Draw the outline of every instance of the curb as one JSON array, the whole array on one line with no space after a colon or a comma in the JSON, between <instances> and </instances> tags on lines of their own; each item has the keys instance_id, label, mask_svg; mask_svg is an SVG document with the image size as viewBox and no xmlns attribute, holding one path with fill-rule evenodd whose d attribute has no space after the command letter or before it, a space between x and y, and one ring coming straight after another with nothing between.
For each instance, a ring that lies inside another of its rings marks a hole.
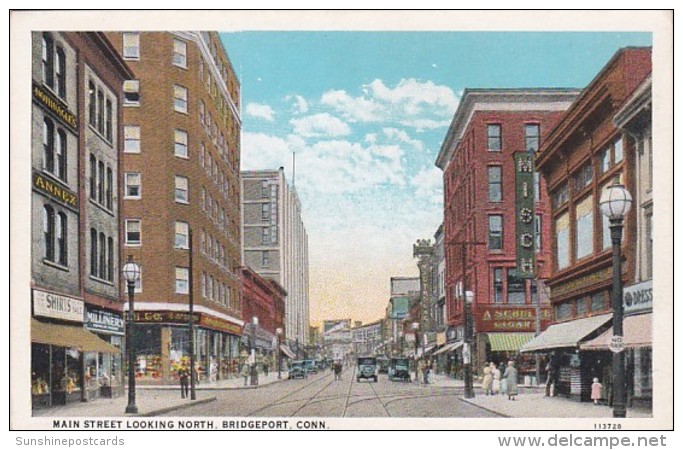
<instances>
[{"instance_id":1,"label":"curb","mask_svg":"<svg viewBox=\"0 0 683 450\"><path fill-rule=\"evenodd\" d=\"M174 411L212 402L217 400L217 397L209 397L209 398L193 401L189 403L181 404L160 409L147 412L142 414L138 414L139 417L147 417L159 415Z\"/></svg>"},{"instance_id":2,"label":"curb","mask_svg":"<svg viewBox=\"0 0 683 450\"><path fill-rule=\"evenodd\" d=\"M459 397L459 400L469 404L478 408L505 418L511 418L514 416L511 416L507 415L495 410L480 405L470 400L463 397Z\"/></svg>"},{"instance_id":3,"label":"curb","mask_svg":"<svg viewBox=\"0 0 683 450\"><path fill-rule=\"evenodd\" d=\"M225 387L217 386L196 386L195 391L214 391L237 390L241 390L256 389L283 382L288 380L284 378L283 379L264 384L260 384L255 386L250 385L244 386L223 386ZM136 389L148 391L171 391L180 389L175 385L145 385L139 386Z\"/></svg>"}]
</instances>

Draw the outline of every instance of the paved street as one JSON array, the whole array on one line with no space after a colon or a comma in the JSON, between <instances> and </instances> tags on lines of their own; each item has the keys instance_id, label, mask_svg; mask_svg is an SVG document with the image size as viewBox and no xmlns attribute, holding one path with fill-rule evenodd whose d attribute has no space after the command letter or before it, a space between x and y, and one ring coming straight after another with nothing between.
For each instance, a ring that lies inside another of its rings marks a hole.
<instances>
[{"instance_id":1,"label":"paved street","mask_svg":"<svg viewBox=\"0 0 683 450\"><path fill-rule=\"evenodd\" d=\"M335 381L332 372L328 371L312 375L307 379L288 380L264 386L256 390L215 391L216 401L166 413L170 416L241 416L264 417L467 417L501 417L499 415L460 400L462 389L455 386L422 386L417 383L390 382L386 375L381 375L377 383L362 381L358 383L352 375L352 370L346 369L343 374L341 381Z\"/></svg>"}]
</instances>

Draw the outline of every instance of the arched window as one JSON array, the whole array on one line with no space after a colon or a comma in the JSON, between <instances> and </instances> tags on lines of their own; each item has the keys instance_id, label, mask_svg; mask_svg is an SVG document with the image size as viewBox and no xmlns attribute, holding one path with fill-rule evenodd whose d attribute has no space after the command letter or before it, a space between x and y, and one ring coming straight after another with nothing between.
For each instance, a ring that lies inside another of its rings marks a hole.
<instances>
[{"instance_id":1,"label":"arched window","mask_svg":"<svg viewBox=\"0 0 683 450\"><path fill-rule=\"evenodd\" d=\"M105 136L107 140L111 142L113 137L113 108L111 99L107 98L106 103L106 119Z\"/></svg>"},{"instance_id":2,"label":"arched window","mask_svg":"<svg viewBox=\"0 0 683 450\"><path fill-rule=\"evenodd\" d=\"M56 87L57 93L62 99L66 99L66 59L64 51L61 47L57 47L56 56L57 56L56 65Z\"/></svg>"},{"instance_id":3,"label":"arched window","mask_svg":"<svg viewBox=\"0 0 683 450\"><path fill-rule=\"evenodd\" d=\"M43 211L43 227L45 251L45 260L54 261L55 257L54 237L55 235L55 218L54 209L49 205L45 205Z\"/></svg>"},{"instance_id":4,"label":"arched window","mask_svg":"<svg viewBox=\"0 0 683 450\"><path fill-rule=\"evenodd\" d=\"M49 172L54 172L54 125L52 121L46 118L45 117L43 127L43 168Z\"/></svg>"},{"instance_id":5,"label":"arched window","mask_svg":"<svg viewBox=\"0 0 683 450\"><path fill-rule=\"evenodd\" d=\"M94 200L96 199L96 194L97 190L96 186L97 174L97 162L93 154L90 154L90 198Z\"/></svg>"},{"instance_id":6,"label":"arched window","mask_svg":"<svg viewBox=\"0 0 683 450\"><path fill-rule=\"evenodd\" d=\"M42 42L42 68L43 82L52 89L54 86L54 41L49 33L43 33Z\"/></svg>"},{"instance_id":7,"label":"arched window","mask_svg":"<svg viewBox=\"0 0 683 450\"><path fill-rule=\"evenodd\" d=\"M57 142L55 147L57 167L57 175L61 180L67 181L67 138L65 132L59 128L57 135Z\"/></svg>"},{"instance_id":8,"label":"arched window","mask_svg":"<svg viewBox=\"0 0 683 450\"><path fill-rule=\"evenodd\" d=\"M106 242L106 238L104 233L100 232L99 235L99 249L98 247L99 252L98 257L99 255L99 279L105 279L107 275L106 254L106 248L107 250Z\"/></svg>"},{"instance_id":9,"label":"arched window","mask_svg":"<svg viewBox=\"0 0 683 450\"><path fill-rule=\"evenodd\" d=\"M98 201L100 204L104 204L104 198L105 180L104 182L105 176L104 163L100 161L98 164L98 179L97 183L98 195Z\"/></svg>"},{"instance_id":10,"label":"arched window","mask_svg":"<svg viewBox=\"0 0 683 450\"><path fill-rule=\"evenodd\" d=\"M100 134L104 134L104 109L105 105L103 92L98 90L97 95L97 128Z\"/></svg>"},{"instance_id":11,"label":"arched window","mask_svg":"<svg viewBox=\"0 0 683 450\"><path fill-rule=\"evenodd\" d=\"M113 240L110 236L108 239L108 265L107 263L108 268L107 279L111 282L113 282L114 264L114 247Z\"/></svg>"},{"instance_id":12,"label":"arched window","mask_svg":"<svg viewBox=\"0 0 683 450\"><path fill-rule=\"evenodd\" d=\"M65 213L61 212L57 214L58 216L56 232L57 244L57 250L59 259L59 263L65 266L69 265L68 264L68 251L67 232L68 232L67 225L67 217Z\"/></svg>"},{"instance_id":13,"label":"arched window","mask_svg":"<svg viewBox=\"0 0 683 450\"><path fill-rule=\"evenodd\" d=\"M90 274L93 276L97 276L98 274L97 237L97 231L93 228L91 228L90 233L91 246L90 247Z\"/></svg>"},{"instance_id":14,"label":"arched window","mask_svg":"<svg viewBox=\"0 0 683 450\"><path fill-rule=\"evenodd\" d=\"M106 175L107 176L106 183L106 207L111 210L113 207L113 174L112 169L108 167Z\"/></svg>"},{"instance_id":15,"label":"arched window","mask_svg":"<svg viewBox=\"0 0 683 450\"><path fill-rule=\"evenodd\" d=\"M96 114L96 105L97 107L96 98L96 91L94 83L91 81L89 81L89 88L88 92L89 96L89 124L94 127L95 127L97 123Z\"/></svg>"}]
</instances>

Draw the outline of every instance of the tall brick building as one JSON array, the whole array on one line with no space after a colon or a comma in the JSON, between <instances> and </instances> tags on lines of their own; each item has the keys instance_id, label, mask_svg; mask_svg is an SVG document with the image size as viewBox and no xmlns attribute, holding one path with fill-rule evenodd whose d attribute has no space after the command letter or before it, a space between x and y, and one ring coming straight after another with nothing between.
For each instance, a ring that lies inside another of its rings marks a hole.
<instances>
[{"instance_id":1,"label":"tall brick building","mask_svg":"<svg viewBox=\"0 0 683 450\"><path fill-rule=\"evenodd\" d=\"M32 58L31 163L32 167L31 220L31 398L34 407L55 405L123 394L121 347L124 328L119 286L119 221L118 180L121 144L120 126L122 113L120 88L124 80L134 75L103 33L92 32L33 32L32 37Z\"/></svg>"},{"instance_id":2,"label":"tall brick building","mask_svg":"<svg viewBox=\"0 0 683 450\"><path fill-rule=\"evenodd\" d=\"M121 258L131 257L142 267L142 277L136 288L136 326L137 376L142 383L174 380L179 365L186 363L189 356L188 310L189 296L193 295L196 326L196 355L202 377L226 377L239 353L239 341L243 326L239 272L241 251L240 246L240 86L217 32L117 32L107 34L137 77L124 83L124 149L120 182L122 186L122 223ZM190 275L190 246L193 255Z\"/></svg>"},{"instance_id":3,"label":"tall brick building","mask_svg":"<svg viewBox=\"0 0 683 450\"><path fill-rule=\"evenodd\" d=\"M551 317L542 281L551 275L549 200L544 182L537 174L532 178L535 210L529 213L533 231L527 238L530 247L535 248L535 279L524 279L517 271L517 243L523 236L517 236L517 179L515 154L534 154L545 137L580 92L568 89L467 89L464 93L437 158L436 165L444 171L444 239L447 337L449 354L448 370L455 374L461 362L458 343L463 341L464 298L462 285L474 294L471 310L475 368L490 360L501 362L514 355L535 333L537 316L542 327L546 327ZM521 372L530 371L535 367L522 366ZM540 318L537 312L538 301L545 303L540 309Z\"/></svg>"}]
</instances>

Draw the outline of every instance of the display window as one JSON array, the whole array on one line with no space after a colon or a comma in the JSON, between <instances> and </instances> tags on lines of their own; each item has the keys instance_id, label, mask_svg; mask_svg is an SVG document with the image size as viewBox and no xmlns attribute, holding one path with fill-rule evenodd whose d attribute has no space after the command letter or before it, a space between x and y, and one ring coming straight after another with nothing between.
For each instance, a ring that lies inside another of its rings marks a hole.
<instances>
[{"instance_id":1,"label":"display window","mask_svg":"<svg viewBox=\"0 0 683 450\"><path fill-rule=\"evenodd\" d=\"M135 330L136 364L135 370L137 379L142 380L157 381L161 379L161 327L154 325L151 326L147 325L142 326L138 325Z\"/></svg>"},{"instance_id":2,"label":"display window","mask_svg":"<svg viewBox=\"0 0 683 450\"><path fill-rule=\"evenodd\" d=\"M32 344L31 349L32 354L31 361L31 367L32 371L31 376L31 391L33 396L50 395L50 346L42 344Z\"/></svg>"}]
</instances>

